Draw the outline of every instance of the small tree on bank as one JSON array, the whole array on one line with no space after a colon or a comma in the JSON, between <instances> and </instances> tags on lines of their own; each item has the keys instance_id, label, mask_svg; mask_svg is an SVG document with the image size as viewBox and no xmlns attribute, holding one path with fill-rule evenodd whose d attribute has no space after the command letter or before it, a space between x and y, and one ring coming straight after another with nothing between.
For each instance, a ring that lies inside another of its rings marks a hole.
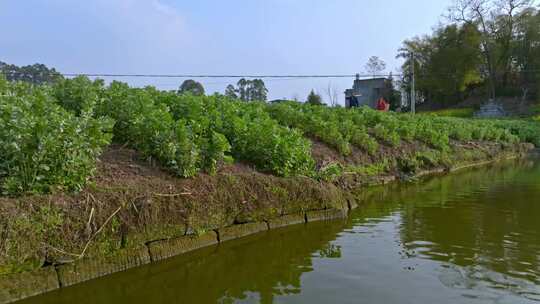
<instances>
[{"instance_id":1,"label":"small tree on bank","mask_svg":"<svg viewBox=\"0 0 540 304\"><path fill-rule=\"evenodd\" d=\"M190 79L188 79L183 82L179 89L179 94L185 94L189 93L196 96L201 96L205 94L205 92L204 88L202 84L194 80Z\"/></svg>"},{"instance_id":2,"label":"small tree on bank","mask_svg":"<svg viewBox=\"0 0 540 304\"><path fill-rule=\"evenodd\" d=\"M320 95L315 93L314 90L311 90L310 94L308 95L306 103L313 105L323 105L322 99Z\"/></svg>"}]
</instances>

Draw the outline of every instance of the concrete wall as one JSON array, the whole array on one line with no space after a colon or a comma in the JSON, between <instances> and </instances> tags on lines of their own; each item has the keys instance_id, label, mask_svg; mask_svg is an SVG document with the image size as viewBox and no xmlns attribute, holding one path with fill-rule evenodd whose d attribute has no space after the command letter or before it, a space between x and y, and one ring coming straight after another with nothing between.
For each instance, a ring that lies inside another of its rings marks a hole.
<instances>
[{"instance_id":1,"label":"concrete wall","mask_svg":"<svg viewBox=\"0 0 540 304\"><path fill-rule=\"evenodd\" d=\"M347 217L350 204L342 209L329 209L308 211L301 213L285 215L263 222L255 222L235 225L210 231L202 235L182 236L174 238L151 241L136 250L130 249L119 252L114 255L101 258L86 258L70 263L59 265L49 266L29 272L18 273L7 275L0 275L0 304L5 304L58 289L63 288L132 268L156 262L202 248L254 234L281 227L309 222L333 220Z\"/></svg>"}]
</instances>

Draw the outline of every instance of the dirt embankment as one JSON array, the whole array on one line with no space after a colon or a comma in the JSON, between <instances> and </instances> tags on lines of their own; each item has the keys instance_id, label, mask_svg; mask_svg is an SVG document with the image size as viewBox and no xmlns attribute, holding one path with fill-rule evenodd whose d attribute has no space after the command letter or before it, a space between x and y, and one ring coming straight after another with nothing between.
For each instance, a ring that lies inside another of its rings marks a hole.
<instances>
[{"instance_id":1,"label":"dirt embankment","mask_svg":"<svg viewBox=\"0 0 540 304\"><path fill-rule=\"evenodd\" d=\"M76 194L57 193L48 195L34 195L17 198L0 198L0 276L16 273L23 273L50 266L68 264L75 261L114 256L120 252L141 250L153 242L172 239L187 235L195 235L243 223L272 223L286 215L291 215L292 221L302 221L308 210L345 210L357 204L357 198L353 193L368 184L385 182L404 176L399 159L410 159L419 152L429 151L429 147L418 143L404 143L399 147L381 146L376 154L370 155L356 149L347 158L320 142L314 141L313 154L319 168L337 162L345 166L367 166L391 160L387 170L374 174L345 174L328 183L307 177L281 178L258 172L245 164L236 164L224 167L214 176L202 174L190 179L180 179L172 176L146 160L142 161L135 151L121 147L111 147L101 158L96 175L84 190ZM484 142L452 143L452 166L518 155L527 152L531 147L527 145L509 147ZM450 166L427 161L416 164L414 171L406 174L418 174L427 170L449 170Z\"/></svg>"},{"instance_id":2,"label":"dirt embankment","mask_svg":"<svg viewBox=\"0 0 540 304\"><path fill-rule=\"evenodd\" d=\"M122 248L138 247L149 241L175 237L186 234L199 233L239 223L261 221L296 212L346 206L346 196L337 186L305 177L281 178L261 173L241 164L227 166L214 176L202 174L192 179L179 179L140 159L135 151L115 146L103 155L96 174L86 189L77 194L58 194L28 196L17 198L0 198L0 274L18 272L56 263L72 260L83 252L85 257L90 257L111 254Z\"/></svg>"}]
</instances>

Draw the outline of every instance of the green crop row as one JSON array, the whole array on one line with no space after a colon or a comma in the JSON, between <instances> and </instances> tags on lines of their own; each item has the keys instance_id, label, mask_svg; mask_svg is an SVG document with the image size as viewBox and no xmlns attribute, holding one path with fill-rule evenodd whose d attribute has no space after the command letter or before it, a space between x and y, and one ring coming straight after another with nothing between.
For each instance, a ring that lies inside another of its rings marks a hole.
<instances>
[{"instance_id":1,"label":"green crop row","mask_svg":"<svg viewBox=\"0 0 540 304\"><path fill-rule=\"evenodd\" d=\"M103 149L112 141L129 146L139 151L145 158L153 160L180 177L191 177L201 172L213 174L224 164L237 161L252 165L261 171L284 177L304 175L322 180L332 180L343 174L369 175L378 174L392 166L411 168L440 165L446 163L453 141L489 141L507 145L528 141L540 146L540 124L532 120L486 120L379 112L368 108L343 109L288 102L272 104L234 100L222 95L204 96L193 96L158 90L152 87L133 88L124 83L114 82L106 85L104 81L78 77L62 80L51 86L33 86L0 80L0 188L4 194L17 194L31 192L48 192L56 189L77 190L83 187L96 168L96 161ZM311 140L318 140L348 156L356 147L371 155L385 152L382 147L401 149L406 143L424 143L430 151L415 156L413 161L389 160L385 157L380 158L381 162L350 166L336 163L317 170L311 152Z\"/></svg>"},{"instance_id":2,"label":"green crop row","mask_svg":"<svg viewBox=\"0 0 540 304\"><path fill-rule=\"evenodd\" d=\"M465 141L490 141L505 144L513 144L519 142L529 142L540 145L540 132L539 125L531 121L527 121L467 119L454 117L442 117L431 115L417 115L379 112L365 107L352 109L332 108L321 106L303 105L291 102L285 102L268 106L267 111L277 120L284 125L297 128L305 132L309 136L317 139L335 148L344 155L348 155L351 151L351 145L356 146L372 154L376 152L380 144L398 147L404 142L422 142L435 149L444 152L450 150L450 140Z\"/></svg>"},{"instance_id":3,"label":"green crop row","mask_svg":"<svg viewBox=\"0 0 540 304\"><path fill-rule=\"evenodd\" d=\"M343 109L318 106L305 105L293 102L285 102L267 106L266 109L271 116L283 125L302 130L306 135L319 140L334 148L344 155L349 155L351 152L351 144L372 154L376 152L378 148L378 144L376 140L368 134L367 129L364 125L356 123L350 116L350 112Z\"/></svg>"},{"instance_id":4,"label":"green crop row","mask_svg":"<svg viewBox=\"0 0 540 304\"><path fill-rule=\"evenodd\" d=\"M91 81L83 77L68 80L64 80L54 87L55 94L62 106L78 114L89 102L96 105L95 117L107 116L115 120L114 140L121 143L126 143L143 153L148 158L154 158L174 173L183 177L190 177L202 171L212 174L216 172L220 165L235 160L244 161L254 165L260 170L281 176L300 175L310 175L314 167L314 162L311 156L310 142L297 131L281 126L266 113L264 104L243 102L229 99L221 95L211 96L202 96L180 95L175 92L159 91L152 87L142 88L130 88L126 83L114 82L107 86L101 81Z\"/></svg>"}]
</instances>

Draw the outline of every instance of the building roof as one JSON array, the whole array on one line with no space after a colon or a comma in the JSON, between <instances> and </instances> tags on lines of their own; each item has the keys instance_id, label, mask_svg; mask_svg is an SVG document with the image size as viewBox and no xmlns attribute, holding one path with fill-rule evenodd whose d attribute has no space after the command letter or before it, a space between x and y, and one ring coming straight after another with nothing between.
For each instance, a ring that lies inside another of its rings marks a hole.
<instances>
[{"instance_id":1,"label":"building roof","mask_svg":"<svg viewBox=\"0 0 540 304\"><path fill-rule=\"evenodd\" d=\"M362 79L358 79L355 81L364 82L372 82L381 81L385 81L388 79L383 77L379 77L377 78L372 78Z\"/></svg>"}]
</instances>

